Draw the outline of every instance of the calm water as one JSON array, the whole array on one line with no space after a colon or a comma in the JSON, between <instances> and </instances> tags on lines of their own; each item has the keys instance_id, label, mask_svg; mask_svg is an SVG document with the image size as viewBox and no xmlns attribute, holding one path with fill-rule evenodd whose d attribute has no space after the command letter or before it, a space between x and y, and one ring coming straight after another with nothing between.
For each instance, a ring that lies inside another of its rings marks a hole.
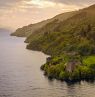
<instances>
[{"instance_id":1,"label":"calm water","mask_svg":"<svg viewBox=\"0 0 95 97\"><path fill-rule=\"evenodd\" d=\"M25 48L26 44L23 43L24 39L21 38L11 37L8 32L1 31L0 34L0 97L95 97L95 83L91 83L83 82L75 84L69 85L68 86L65 82L55 81L57 80L49 81L45 76L44 78L43 73L44 72L40 71L40 67L44 62L45 64L46 58L47 56L42 53L38 52L30 51L26 49Z\"/></svg>"}]
</instances>

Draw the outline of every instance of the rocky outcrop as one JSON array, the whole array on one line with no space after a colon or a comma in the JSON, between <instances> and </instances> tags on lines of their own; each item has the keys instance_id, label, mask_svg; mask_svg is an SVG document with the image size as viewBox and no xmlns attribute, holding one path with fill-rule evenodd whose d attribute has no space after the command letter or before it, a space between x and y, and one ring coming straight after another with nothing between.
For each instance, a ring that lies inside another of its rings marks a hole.
<instances>
[{"instance_id":1,"label":"rocky outcrop","mask_svg":"<svg viewBox=\"0 0 95 97\"><path fill-rule=\"evenodd\" d=\"M69 62L68 62L65 64L66 68L64 69L68 72L73 72L79 64L80 65L82 64L78 61L71 61Z\"/></svg>"}]
</instances>

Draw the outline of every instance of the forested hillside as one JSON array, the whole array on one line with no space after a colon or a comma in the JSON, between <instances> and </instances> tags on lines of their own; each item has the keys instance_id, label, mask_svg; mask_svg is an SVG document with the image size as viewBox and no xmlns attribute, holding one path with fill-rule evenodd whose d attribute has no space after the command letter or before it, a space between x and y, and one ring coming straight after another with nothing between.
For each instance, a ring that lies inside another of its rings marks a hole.
<instances>
[{"instance_id":1,"label":"forested hillside","mask_svg":"<svg viewBox=\"0 0 95 97\"><path fill-rule=\"evenodd\" d=\"M88 80L95 79L95 5L92 5L92 6L85 8L75 12L71 12L59 15L56 17L63 16L60 18L53 18L53 20L52 21L47 23L40 28L35 31L30 35L29 35L25 41L26 42L28 43L27 48L28 49L45 52L44 53L52 56L48 58L46 64L42 65L41 67L42 71L43 69L45 74L46 75L50 78L54 78L67 81L69 80L71 81Z\"/></svg>"}]
</instances>

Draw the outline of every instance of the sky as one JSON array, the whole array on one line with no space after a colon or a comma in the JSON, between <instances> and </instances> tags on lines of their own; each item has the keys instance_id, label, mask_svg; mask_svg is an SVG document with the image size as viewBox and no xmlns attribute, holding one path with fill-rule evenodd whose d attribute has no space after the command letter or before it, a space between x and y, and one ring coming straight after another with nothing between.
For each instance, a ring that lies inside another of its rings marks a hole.
<instances>
[{"instance_id":1,"label":"sky","mask_svg":"<svg viewBox=\"0 0 95 97\"><path fill-rule=\"evenodd\" d=\"M0 0L0 28L5 28L14 29L14 30L20 27L31 24L42 21L55 16L55 15L66 12L71 11L77 10L91 5L94 4L95 4L95 0Z\"/></svg>"}]
</instances>

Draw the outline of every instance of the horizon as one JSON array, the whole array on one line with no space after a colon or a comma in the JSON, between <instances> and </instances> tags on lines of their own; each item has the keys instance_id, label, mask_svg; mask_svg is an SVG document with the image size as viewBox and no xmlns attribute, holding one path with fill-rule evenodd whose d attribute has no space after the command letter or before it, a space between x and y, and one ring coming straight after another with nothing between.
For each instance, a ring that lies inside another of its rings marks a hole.
<instances>
[{"instance_id":1,"label":"horizon","mask_svg":"<svg viewBox=\"0 0 95 97\"><path fill-rule=\"evenodd\" d=\"M74 11L90 6L94 4L95 2L94 0L91 1L89 0L84 1L80 0L76 1L70 0L1 0L0 3L0 22L1 20L0 24L0 28L5 28L15 30L18 28L31 24L32 24L45 20L49 19L59 14L67 12Z\"/></svg>"}]
</instances>

